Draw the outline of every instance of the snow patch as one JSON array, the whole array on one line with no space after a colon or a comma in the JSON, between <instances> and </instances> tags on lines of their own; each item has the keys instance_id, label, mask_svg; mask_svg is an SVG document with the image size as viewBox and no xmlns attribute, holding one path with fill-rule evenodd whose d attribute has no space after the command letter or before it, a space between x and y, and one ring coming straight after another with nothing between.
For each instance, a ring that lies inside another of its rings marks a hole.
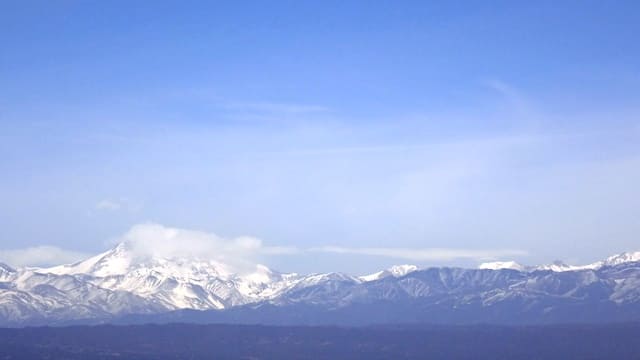
<instances>
[{"instance_id":1,"label":"snow patch","mask_svg":"<svg viewBox=\"0 0 640 360\"><path fill-rule=\"evenodd\" d=\"M377 272L372 274L361 276L358 277L359 280L366 282L378 280L389 276L398 277L404 276L419 269L416 265L410 265L404 264L406 265L396 265L382 271Z\"/></svg>"},{"instance_id":2,"label":"snow patch","mask_svg":"<svg viewBox=\"0 0 640 360\"><path fill-rule=\"evenodd\" d=\"M499 261L495 262L489 262L483 263L478 266L479 269L486 269L493 270L506 269L510 269L520 271L525 271L526 269L524 266L514 261Z\"/></svg>"}]
</instances>

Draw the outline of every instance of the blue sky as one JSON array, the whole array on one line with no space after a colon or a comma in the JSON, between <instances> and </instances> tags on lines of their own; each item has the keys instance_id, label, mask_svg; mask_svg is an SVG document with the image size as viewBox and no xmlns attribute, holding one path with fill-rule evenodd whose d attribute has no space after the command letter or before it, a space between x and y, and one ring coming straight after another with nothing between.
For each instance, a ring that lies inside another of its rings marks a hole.
<instances>
[{"instance_id":1,"label":"blue sky","mask_svg":"<svg viewBox=\"0 0 640 360\"><path fill-rule=\"evenodd\" d=\"M27 1L0 4L0 175L0 257L21 264L62 261L103 250L137 224L155 224L216 234L229 239L247 235L261 239L265 249L280 247L296 251L264 254L262 261L281 270L307 272L333 270L363 273L396 263L472 266L489 258L534 263L553 261L588 262L617 252L639 249L640 179L640 9L635 2L430 2L120 2Z\"/></svg>"}]
</instances>

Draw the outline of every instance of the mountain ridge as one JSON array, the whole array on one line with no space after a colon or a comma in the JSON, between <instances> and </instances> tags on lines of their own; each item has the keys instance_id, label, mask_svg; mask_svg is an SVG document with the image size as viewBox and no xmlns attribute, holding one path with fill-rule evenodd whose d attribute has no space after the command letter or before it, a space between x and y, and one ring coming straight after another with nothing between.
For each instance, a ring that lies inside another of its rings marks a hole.
<instances>
[{"instance_id":1,"label":"mountain ridge","mask_svg":"<svg viewBox=\"0 0 640 360\"><path fill-rule=\"evenodd\" d=\"M109 321L134 315L152 319L167 313L186 310L201 311L214 311L212 320L236 321L240 319L273 322L291 318L302 323L323 317L337 322L361 315L353 321L394 321L418 319L422 321L465 321L465 316L471 321L507 321L510 314L523 319L548 318L573 320L596 308L621 318L640 318L640 252L621 253L589 265L568 267L558 264L529 267L510 262L483 264L480 269L441 267L419 268L413 265L397 266L368 275L356 276L338 272L302 275L281 273L262 265L245 266L241 271L219 261L186 257L165 258L137 254L125 244L120 244L112 249L74 264L42 268L14 269L8 266L0 266L0 324L11 325L64 323L71 321Z\"/></svg>"}]
</instances>

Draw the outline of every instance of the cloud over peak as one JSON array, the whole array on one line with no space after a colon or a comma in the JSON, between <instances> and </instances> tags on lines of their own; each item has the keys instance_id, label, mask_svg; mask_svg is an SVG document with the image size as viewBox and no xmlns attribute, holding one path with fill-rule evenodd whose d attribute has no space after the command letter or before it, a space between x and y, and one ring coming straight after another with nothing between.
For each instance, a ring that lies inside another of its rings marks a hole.
<instances>
[{"instance_id":1,"label":"cloud over peak","mask_svg":"<svg viewBox=\"0 0 640 360\"><path fill-rule=\"evenodd\" d=\"M190 258L216 261L226 264L239 271L250 268L272 256L292 256L315 253L360 256L371 256L425 262L437 261L474 260L479 261L498 260L505 257L526 256L527 252L515 249L466 249L432 248L382 247L349 247L330 245L305 248L286 246L266 246L260 238L248 236L225 238L209 232L171 227L155 223L144 223L133 226L121 236L115 239L114 243L123 243L134 256L140 258ZM74 262L90 257L85 253L61 249L53 246L38 246L22 249L0 250L0 260L14 266L34 266L57 265Z\"/></svg>"},{"instance_id":2,"label":"cloud over peak","mask_svg":"<svg viewBox=\"0 0 640 360\"><path fill-rule=\"evenodd\" d=\"M193 258L219 261L234 266L243 266L256 263L258 257L265 249L261 240L253 237L245 236L233 238L224 238L212 233L202 231L170 227L155 223L142 223L134 226L122 236L116 239L117 242L125 243L130 251L137 257L182 258Z\"/></svg>"}]
</instances>

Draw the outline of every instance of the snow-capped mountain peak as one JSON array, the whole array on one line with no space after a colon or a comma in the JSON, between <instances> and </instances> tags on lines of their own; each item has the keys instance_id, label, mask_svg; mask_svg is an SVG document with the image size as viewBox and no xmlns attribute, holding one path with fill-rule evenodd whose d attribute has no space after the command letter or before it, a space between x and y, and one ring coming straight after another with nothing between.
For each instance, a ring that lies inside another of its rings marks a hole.
<instances>
[{"instance_id":1,"label":"snow-capped mountain peak","mask_svg":"<svg viewBox=\"0 0 640 360\"><path fill-rule=\"evenodd\" d=\"M560 260L554 260L551 264L547 264L535 266L530 268L529 270L534 271L534 270L559 272L574 271L581 270L594 269L599 267L594 264L575 266L577 265L569 265Z\"/></svg>"},{"instance_id":2,"label":"snow-capped mountain peak","mask_svg":"<svg viewBox=\"0 0 640 360\"><path fill-rule=\"evenodd\" d=\"M636 262L640 261L640 250L635 252L625 252L617 255L611 256L606 259L602 262L602 266L611 266L618 265L623 263L632 262Z\"/></svg>"},{"instance_id":3,"label":"snow-capped mountain peak","mask_svg":"<svg viewBox=\"0 0 640 360\"><path fill-rule=\"evenodd\" d=\"M194 278L205 276L220 276L227 277L235 273L231 267L216 261L207 259L179 257L169 257L152 256L134 251L128 243L124 242L111 249L88 259L73 264L57 266L49 268L38 269L39 272L61 275L75 275L79 274L102 278L118 276L125 276L135 273L139 275L147 275L151 274L165 276Z\"/></svg>"},{"instance_id":4,"label":"snow-capped mountain peak","mask_svg":"<svg viewBox=\"0 0 640 360\"><path fill-rule=\"evenodd\" d=\"M409 298L416 299L445 296L463 306L470 299L482 299L482 304L489 305L523 294L532 301L549 293L553 298L582 299L585 295L596 297L605 294L607 299L600 300L624 304L640 300L636 271L620 272L615 268L629 262L640 261L640 252L624 253L585 266L572 266L559 262L536 267L527 267L512 261L484 263L479 268L494 271L453 268L432 268L422 271L413 265L399 265L368 275L357 277L337 272L304 275L280 273L262 265L248 264L242 268L223 263L217 259L186 255L167 257L170 252L154 253L139 251L125 243L78 263L47 268L25 268L15 269L0 263L0 324L3 319L19 322L28 318L58 319L101 318L126 314L140 314L157 313L181 309L207 310L228 308L250 304L284 306L291 304L337 307L383 299L387 301ZM591 284L595 283L610 290L591 293ZM568 276L555 274L559 272L593 270ZM480 297L459 297L460 291ZM504 269L519 270L520 274L504 271ZM568 281L575 283L557 286ZM631 265L630 269L640 269Z\"/></svg>"},{"instance_id":5,"label":"snow-capped mountain peak","mask_svg":"<svg viewBox=\"0 0 640 360\"><path fill-rule=\"evenodd\" d=\"M556 272L587 270L596 270L606 266L614 266L631 262L640 262L640 250L635 252L626 252L608 257L606 259L585 265L568 265L560 261L556 261L551 264L538 266L533 269L537 270L550 270Z\"/></svg>"},{"instance_id":6,"label":"snow-capped mountain peak","mask_svg":"<svg viewBox=\"0 0 640 360\"><path fill-rule=\"evenodd\" d=\"M506 269L510 269L520 271L525 271L526 267L514 261L498 261L496 262L489 262L483 263L478 266L479 269L486 269L493 270Z\"/></svg>"},{"instance_id":7,"label":"snow-capped mountain peak","mask_svg":"<svg viewBox=\"0 0 640 360\"><path fill-rule=\"evenodd\" d=\"M381 279L390 276L396 277L400 277L408 274L414 271L418 270L418 266L405 264L403 265L396 265L384 270L371 274L357 277L362 281L367 282Z\"/></svg>"},{"instance_id":8,"label":"snow-capped mountain peak","mask_svg":"<svg viewBox=\"0 0 640 360\"><path fill-rule=\"evenodd\" d=\"M85 260L72 264L63 265L47 268L39 269L39 272L48 273L59 275L70 275L85 274L100 277L120 275L126 274L135 257L128 247L127 243L120 243L114 248Z\"/></svg>"},{"instance_id":9,"label":"snow-capped mountain peak","mask_svg":"<svg viewBox=\"0 0 640 360\"><path fill-rule=\"evenodd\" d=\"M414 271L418 270L418 267L415 265L403 264L405 265L397 265L390 267L390 268L386 270L389 271L394 277L398 277L403 276Z\"/></svg>"},{"instance_id":10,"label":"snow-capped mountain peak","mask_svg":"<svg viewBox=\"0 0 640 360\"><path fill-rule=\"evenodd\" d=\"M585 270L596 270L606 266L613 266L630 262L640 262L640 251L635 252L626 252L608 257L604 260L585 265L570 265L560 260L553 261L552 263L548 264L533 266L525 266L513 261L500 261L483 263L478 266L479 269L489 269L493 270L508 269L527 272L534 271L546 271L561 272Z\"/></svg>"},{"instance_id":11,"label":"snow-capped mountain peak","mask_svg":"<svg viewBox=\"0 0 640 360\"><path fill-rule=\"evenodd\" d=\"M162 257L136 252L128 243L124 242L109 250L98 255L74 264L36 270L44 274L82 276L95 286L115 291L126 291L158 303L169 309L219 309L270 298L289 286L297 277L278 273L262 265L248 265L242 270L212 259L189 257Z\"/></svg>"}]
</instances>

